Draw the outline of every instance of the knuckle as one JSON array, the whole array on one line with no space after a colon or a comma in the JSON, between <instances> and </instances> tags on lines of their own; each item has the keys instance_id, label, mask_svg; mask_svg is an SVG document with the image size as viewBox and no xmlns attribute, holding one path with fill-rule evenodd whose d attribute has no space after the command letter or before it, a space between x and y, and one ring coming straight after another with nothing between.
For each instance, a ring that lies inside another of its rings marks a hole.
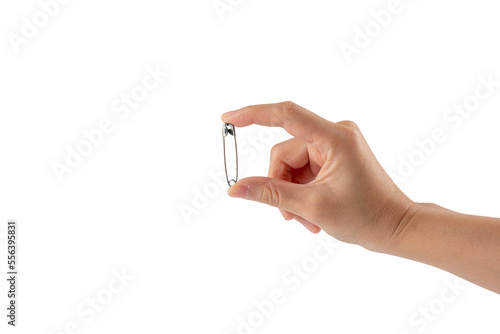
<instances>
[{"instance_id":1,"label":"knuckle","mask_svg":"<svg viewBox=\"0 0 500 334\"><path fill-rule=\"evenodd\" d=\"M338 124L342 125L342 131L344 141L352 143L359 143L359 142L362 137L361 131L360 130L356 123L352 121L343 121L338 123Z\"/></svg>"},{"instance_id":2,"label":"knuckle","mask_svg":"<svg viewBox=\"0 0 500 334\"><path fill-rule=\"evenodd\" d=\"M260 200L262 203L266 203L270 205L275 207L279 207L282 195L281 194L278 187L274 184L270 184L263 187Z\"/></svg>"},{"instance_id":3,"label":"knuckle","mask_svg":"<svg viewBox=\"0 0 500 334\"><path fill-rule=\"evenodd\" d=\"M338 124L340 124L355 130L359 130L359 129L358 125L354 122L349 120L345 120L345 121L338 122Z\"/></svg>"},{"instance_id":4,"label":"knuckle","mask_svg":"<svg viewBox=\"0 0 500 334\"><path fill-rule=\"evenodd\" d=\"M274 159L278 157L280 153L281 149L281 145L279 144L275 144L271 149L270 153L271 159Z\"/></svg>"},{"instance_id":5,"label":"knuckle","mask_svg":"<svg viewBox=\"0 0 500 334\"><path fill-rule=\"evenodd\" d=\"M282 111L285 116L298 110L298 105L293 102L289 101L286 101L281 104L282 110Z\"/></svg>"}]
</instances>

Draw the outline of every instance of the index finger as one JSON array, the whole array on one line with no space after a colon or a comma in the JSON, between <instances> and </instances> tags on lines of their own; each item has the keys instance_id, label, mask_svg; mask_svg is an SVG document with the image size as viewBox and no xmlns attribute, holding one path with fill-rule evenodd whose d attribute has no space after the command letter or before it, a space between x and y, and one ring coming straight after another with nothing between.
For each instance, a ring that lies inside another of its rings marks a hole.
<instances>
[{"instance_id":1,"label":"index finger","mask_svg":"<svg viewBox=\"0 0 500 334\"><path fill-rule=\"evenodd\" d=\"M229 112L222 115L222 121L226 123L231 123L238 127L245 127L253 124L276 127L282 127L290 134L295 137L303 140L312 144L316 144L331 136L335 129L335 124L326 120L310 111L291 102L283 102L275 104L267 104L251 106L235 111Z\"/></svg>"}]
</instances>

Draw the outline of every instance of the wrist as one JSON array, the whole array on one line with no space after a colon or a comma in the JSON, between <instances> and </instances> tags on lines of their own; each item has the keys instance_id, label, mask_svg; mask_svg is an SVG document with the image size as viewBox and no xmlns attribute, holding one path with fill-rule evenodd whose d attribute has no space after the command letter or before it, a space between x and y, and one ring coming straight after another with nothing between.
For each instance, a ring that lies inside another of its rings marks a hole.
<instances>
[{"instance_id":1,"label":"wrist","mask_svg":"<svg viewBox=\"0 0 500 334\"><path fill-rule=\"evenodd\" d=\"M418 213L425 207L425 203L420 203L414 202L408 199L399 203L391 205L391 207L383 217L382 221L379 223L382 228L382 234L374 244L363 246L372 251L391 254L397 254L399 250L406 240L411 238L410 234L416 230L416 225L418 225Z\"/></svg>"}]
</instances>

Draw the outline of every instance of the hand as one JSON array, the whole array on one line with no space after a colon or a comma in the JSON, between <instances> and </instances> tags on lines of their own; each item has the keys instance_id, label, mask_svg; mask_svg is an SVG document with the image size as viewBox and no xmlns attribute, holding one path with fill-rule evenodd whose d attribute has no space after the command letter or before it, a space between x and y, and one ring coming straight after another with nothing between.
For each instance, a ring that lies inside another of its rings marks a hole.
<instances>
[{"instance_id":1,"label":"hand","mask_svg":"<svg viewBox=\"0 0 500 334\"><path fill-rule=\"evenodd\" d=\"M293 219L300 222L313 233L317 233L322 229L332 236L345 242L358 244L374 251L390 241L404 217L410 212L414 212L417 205L401 192L379 164L355 123L348 121L333 123L291 102L275 104L252 106L222 115L222 121L233 124L237 127L245 127L253 124L282 127L295 138L276 145L272 148L270 165L268 177L252 177L239 180L228 192L230 196L253 200L279 208L284 218L288 220Z\"/></svg>"}]
</instances>

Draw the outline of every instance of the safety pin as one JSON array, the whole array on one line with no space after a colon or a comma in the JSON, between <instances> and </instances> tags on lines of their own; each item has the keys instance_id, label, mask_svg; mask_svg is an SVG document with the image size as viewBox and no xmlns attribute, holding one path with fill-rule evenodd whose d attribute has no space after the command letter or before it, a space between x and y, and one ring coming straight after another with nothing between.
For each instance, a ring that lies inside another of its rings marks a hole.
<instances>
[{"instance_id":1,"label":"safety pin","mask_svg":"<svg viewBox=\"0 0 500 334\"><path fill-rule=\"evenodd\" d=\"M226 178L227 182L229 186L230 187L236 183L238 179L238 159L237 146L235 128L233 124L229 123L225 123L223 124L222 133L223 140L224 158L224 162ZM235 148L236 164L236 175L235 179L229 179L227 168L226 153L226 138L228 135L233 136Z\"/></svg>"}]
</instances>

